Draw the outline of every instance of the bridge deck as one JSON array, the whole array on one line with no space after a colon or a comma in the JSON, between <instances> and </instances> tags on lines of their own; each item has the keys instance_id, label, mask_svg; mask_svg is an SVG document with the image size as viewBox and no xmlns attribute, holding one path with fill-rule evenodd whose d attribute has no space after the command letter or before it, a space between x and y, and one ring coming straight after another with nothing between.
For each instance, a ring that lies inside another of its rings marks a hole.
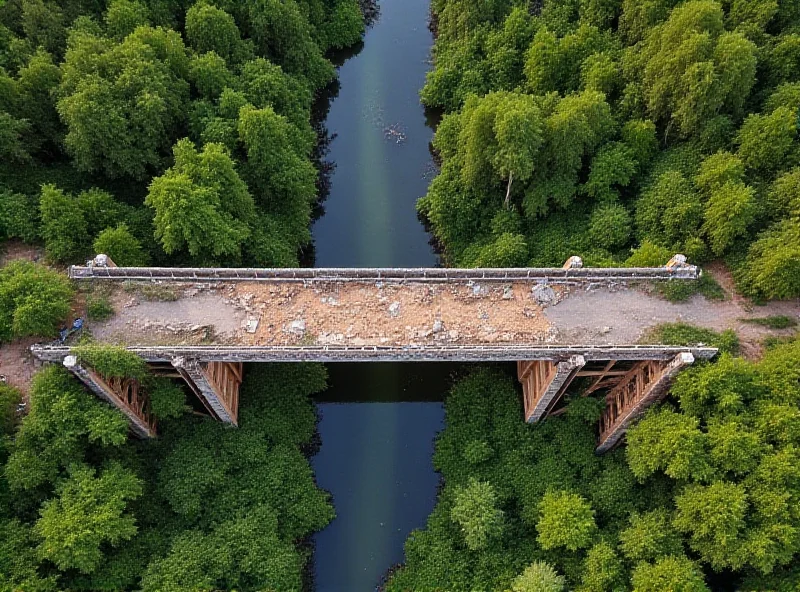
<instances>
[{"instance_id":1,"label":"bridge deck","mask_svg":"<svg viewBox=\"0 0 800 592\"><path fill-rule=\"evenodd\" d=\"M93 336L100 341L133 347L148 359L166 360L175 355L202 354L203 359L236 360L525 360L570 356L574 350L602 359L658 359L653 350L635 345L646 332L659 323L692 320L692 308L669 304L652 293L652 280L684 281L699 276L697 268L689 266L680 268L612 269L501 269L483 270L415 269L411 270L307 269L258 270L89 267L72 269L70 275L77 279L94 279L94 289L107 290L116 313L110 320L87 325ZM36 348L36 355L56 359L64 352L57 348ZM697 358L712 355L696 349Z\"/></svg>"}]
</instances>

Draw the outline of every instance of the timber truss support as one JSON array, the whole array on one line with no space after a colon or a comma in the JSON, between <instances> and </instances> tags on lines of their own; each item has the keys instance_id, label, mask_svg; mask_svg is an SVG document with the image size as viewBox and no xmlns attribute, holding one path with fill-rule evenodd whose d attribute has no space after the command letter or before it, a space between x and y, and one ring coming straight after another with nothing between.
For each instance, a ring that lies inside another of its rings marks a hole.
<instances>
[{"instance_id":1,"label":"timber truss support","mask_svg":"<svg viewBox=\"0 0 800 592\"><path fill-rule=\"evenodd\" d=\"M596 452L601 453L608 451L618 443L631 424L642 415L648 407L664 398L673 379L682 369L693 363L695 358L691 353L685 352L679 354L669 361L643 361L636 364L606 396L606 406L600 421L600 436Z\"/></svg>"},{"instance_id":2,"label":"timber truss support","mask_svg":"<svg viewBox=\"0 0 800 592\"><path fill-rule=\"evenodd\" d=\"M239 389L242 379L242 362L201 362L195 359L180 357L172 359L172 365L184 379L212 416L221 421L238 426L238 411Z\"/></svg>"},{"instance_id":3,"label":"timber truss support","mask_svg":"<svg viewBox=\"0 0 800 592\"><path fill-rule=\"evenodd\" d=\"M104 378L92 369L82 366L72 354L64 358L63 365L88 387L92 392L118 409L128 418L131 431L140 438L151 438L156 436L156 421L151 412L149 398L136 380L129 378Z\"/></svg>"},{"instance_id":4,"label":"timber truss support","mask_svg":"<svg viewBox=\"0 0 800 592\"><path fill-rule=\"evenodd\" d=\"M577 355L570 357L567 361L553 362L548 360L518 361L518 377L523 386L523 393L525 420L530 423L538 422L546 416L553 408L586 362L583 356Z\"/></svg>"}]
</instances>

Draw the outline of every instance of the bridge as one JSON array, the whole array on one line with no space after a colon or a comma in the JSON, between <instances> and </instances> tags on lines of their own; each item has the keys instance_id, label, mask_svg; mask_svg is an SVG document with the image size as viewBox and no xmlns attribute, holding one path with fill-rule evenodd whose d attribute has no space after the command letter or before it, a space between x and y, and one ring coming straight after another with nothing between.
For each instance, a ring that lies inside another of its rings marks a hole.
<instances>
[{"instance_id":1,"label":"bridge","mask_svg":"<svg viewBox=\"0 0 800 592\"><path fill-rule=\"evenodd\" d=\"M584 268L579 258L570 258L562 268L458 269L435 268L393 269L350 269L119 268L103 255L84 266L71 267L70 277L105 292L116 312L110 320L87 324L97 341L123 346L144 359L156 374L182 379L213 418L237 426L239 389L244 362L513 361L522 384L525 420L534 423L563 411L563 394L577 379L583 395L605 392L606 407L600 422L598 453L617 445L629 426L652 404L665 396L673 376L696 360L714 357L715 348L641 345L639 339L657 324L684 320L683 312L650 294L654 282L697 280L701 272L678 255L661 268ZM157 428L145 390L133 379L108 379L80 362L66 345L34 345L31 352L41 360L64 364L94 393L126 413L133 433L141 437L155 437Z\"/></svg>"}]
</instances>

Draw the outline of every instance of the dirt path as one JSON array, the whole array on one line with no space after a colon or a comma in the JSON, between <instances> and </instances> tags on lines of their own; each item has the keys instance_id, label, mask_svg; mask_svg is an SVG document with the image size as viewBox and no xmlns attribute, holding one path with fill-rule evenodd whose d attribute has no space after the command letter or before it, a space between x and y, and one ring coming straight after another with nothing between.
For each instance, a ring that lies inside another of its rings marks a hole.
<instances>
[{"instance_id":1,"label":"dirt path","mask_svg":"<svg viewBox=\"0 0 800 592\"><path fill-rule=\"evenodd\" d=\"M572 293L555 306L548 308L545 314L559 332L558 340L589 344L635 343L654 326L665 323L681 322L718 331L733 329L742 343L742 353L748 357L759 357L762 341L769 336L791 336L797 332L797 328L776 330L742 320L772 316L789 316L800 322L800 301L774 301L762 306L756 306L733 291L733 283L727 270L719 266L711 266L704 270L715 278L726 292L726 301L708 300L699 294L682 303L670 303L658 295L642 290L593 290L579 294Z\"/></svg>"}]
</instances>

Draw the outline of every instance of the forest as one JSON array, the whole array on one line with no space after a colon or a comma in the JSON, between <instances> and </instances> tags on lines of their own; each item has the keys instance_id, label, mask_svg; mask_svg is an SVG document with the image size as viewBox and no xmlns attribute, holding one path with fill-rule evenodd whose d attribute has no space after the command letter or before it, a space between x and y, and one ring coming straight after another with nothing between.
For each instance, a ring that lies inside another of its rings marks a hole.
<instances>
[{"instance_id":1,"label":"forest","mask_svg":"<svg viewBox=\"0 0 800 592\"><path fill-rule=\"evenodd\" d=\"M359 42L365 28L360 5L354 0L270 0L181 2L165 0L12 0L0 3L0 240L43 246L44 262L14 261L0 269L0 345L27 336L54 338L81 295L57 268L104 252L119 264L292 266L310 241L309 225L321 178L312 109L317 92L336 77L326 52ZM310 535L334 519L330 496L316 486L308 458L314 451L317 416L310 395L326 386L324 366L261 366L248 369L240 410L241 430L194 416L181 388L150 375L142 360L123 351L84 346L78 355L104 376L136 378L147 388L160 435L155 442L130 440L126 417L89 393L63 368L49 366L34 375L23 419L17 414L22 392L0 383L0 591L145 590L155 591L240 590L298 591L307 584ZM103 303L86 301L90 316L103 314Z\"/></svg>"},{"instance_id":2,"label":"forest","mask_svg":"<svg viewBox=\"0 0 800 592\"><path fill-rule=\"evenodd\" d=\"M791 0L433 0L434 61L420 99L444 114L432 144L441 168L418 205L451 266L548 266L579 253L587 265L661 265L679 251L698 264L720 259L732 270L740 293L756 301L800 297L800 4ZM311 242L309 223L325 182L313 101L336 76L329 51L358 44L365 30L363 7L355 0L0 0L0 243L41 247L41 262L15 261L0 268L0 345L30 337L53 339L80 299L98 319L105 309L57 270L103 251L120 265L296 266ZM679 375L669 398L628 432L627 445L602 456L593 454L602 399L582 396L580 382L567 395L566 413L534 427L523 423L519 389L507 368L479 367L458 378L446 399L446 426L435 442L434 463L442 478L441 494L425 528L414 531L405 544L405 563L388 573L385 592L695 592L738 589L747 592L796 592L800 587L800 339L771 340L758 361L739 356L736 334L665 326L660 343L715 345L722 355ZM310 589L310 536L335 519L333 499L316 485L309 460L319 445L313 395L327 386L323 365L249 365L242 388L238 430L196 416L184 392L121 349L86 343L73 352L103 376L136 378L149 392L160 437L146 442L131 439L124 416L89 393L63 367L47 366L33 377L23 416L17 410L24 393L0 383L0 592L115 591L173 592L208 590L294 592Z\"/></svg>"},{"instance_id":3,"label":"forest","mask_svg":"<svg viewBox=\"0 0 800 592\"><path fill-rule=\"evenodd\" d=\"M433 0L435 34L434 65L421 94L425 104L445 112L433 141L442 169L417 207L431 225L451 266L556 266L578 252L589 265L660 265L673 253L683 253L696 264L722 258L734 272L739 291L757 300L800 296L800 145L797 132L800 103L800 5L794 0L537 0L532 2Z\"/></svg>"},{"instance_id":4,"label":"forest","mask_svg":"<svg viewBox=\"0 0 800 592\"><path fill-rule=\"evenodd\" d=\"M324 52L356 43L364 32L364 20L356 0L261 0L184 3L164 0L62 0L10 0L0 10L0 238L43 243L49 262L74 263L103 251L120 265L163 264L296 266L300 249L310 242L309 222L317 195L318 169L314 163L317 135L310 118L314 95L336 76Z\"/></svg>"}]
</instances>

